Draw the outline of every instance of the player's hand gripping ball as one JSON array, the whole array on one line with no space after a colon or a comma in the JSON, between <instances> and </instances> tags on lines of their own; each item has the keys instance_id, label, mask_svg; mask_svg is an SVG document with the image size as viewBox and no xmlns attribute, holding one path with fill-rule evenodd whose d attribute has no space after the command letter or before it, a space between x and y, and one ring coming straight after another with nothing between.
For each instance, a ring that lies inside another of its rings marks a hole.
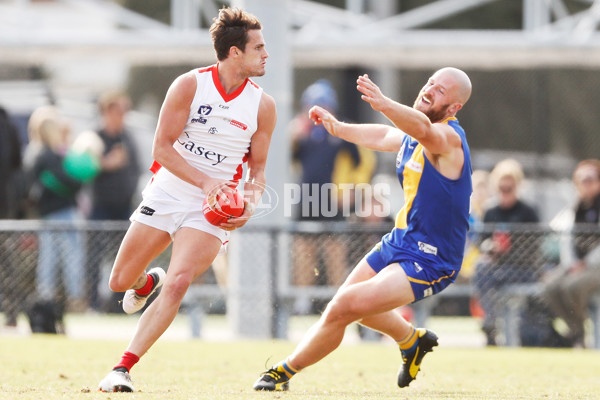
<instances>
[{"instance_id":1,"label":"player's hand gripping ball","mask_svg":"<svg viewBox=\"0 0 600 400\"><path fill-rule=\"evenodd\" d=\"M217 201L221 209L219 210L211 206L208 201L208 197L205 198L202 209L205 217L208 222L218 227L222 223L232 218L241 216L244 210L244 201L240 193L236 189L233 192L229 191L220 196L217 197Z\"/></svg>"}]
</instances>

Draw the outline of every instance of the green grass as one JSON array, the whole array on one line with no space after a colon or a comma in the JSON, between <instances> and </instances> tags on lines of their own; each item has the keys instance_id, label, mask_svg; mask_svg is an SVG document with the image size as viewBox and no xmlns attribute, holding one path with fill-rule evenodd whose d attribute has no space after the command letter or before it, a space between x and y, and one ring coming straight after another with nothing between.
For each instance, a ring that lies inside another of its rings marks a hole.
<instances>
[{"instance_id":1,"label":"green grass","mask_svg":"<svg viewBox=\"0 0 600 400\"><path fill-rule=\"evenodd\" d=\"M197 340L172 341L160 340L134 369L132 375L138 392L112 394L96 392L96 385L119 358L127 343L121 340L89 340L50 335L35 335L23 337L0 337L0 399L114 399L223 399L291 399L420 399L597 399L600 395L600 353L592 350L575 350L484 348L459 348L441 347L426 357L419 377L410 387L401 390L394 385L400 356L391 342L345 344L323 361L299 374L291 383L291 391L284 393L253 392L251 386L269 358L268 365L282 359L293 350L295 344L285 341L258 341L208 342Z\"/></svg>"}]
</instances>

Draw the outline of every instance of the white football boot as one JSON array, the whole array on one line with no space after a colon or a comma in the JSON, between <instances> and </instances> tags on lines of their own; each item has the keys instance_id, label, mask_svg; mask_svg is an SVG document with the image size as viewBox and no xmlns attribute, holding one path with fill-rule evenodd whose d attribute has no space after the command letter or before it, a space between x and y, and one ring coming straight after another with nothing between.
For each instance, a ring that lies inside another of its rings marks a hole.
<instances>
[{"instance_id":1,"label":"white football boot","mask_svg":"<svg viewBox=\"0 0 600 400\"><path fill-rule=\"evenodd\" d=\"M134 289L130 289L126 291L122 303L122 307L126 314L130 314L134 313L138 311L144 307L148 299L164 282L166 276L166 272L160 267L155 267L147 273L153 277L154 283L153 288L149 294L144 296L137 294Z\"/></svg>"},{"instance_id":2,"label":"white football boot","mask_svg":"<svg viewBox=\"0 0 600 400\"><path fill-rule=\"evenodd\" d=\"M98 387L98 391L107 392L135 392L134 387L129 373L116 370L113 370L100 382Z\"/></svg>"}]
</instances>

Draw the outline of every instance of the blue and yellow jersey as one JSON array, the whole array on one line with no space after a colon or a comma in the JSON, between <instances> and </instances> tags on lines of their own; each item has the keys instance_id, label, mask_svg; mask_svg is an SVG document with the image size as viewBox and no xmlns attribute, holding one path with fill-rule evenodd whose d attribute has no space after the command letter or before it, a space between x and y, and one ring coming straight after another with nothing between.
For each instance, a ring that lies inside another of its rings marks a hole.
<instances>
[{"instance_id":1,"label":"blue and yellow jersey","mask_svg":"<svg viewBox=\"0 0 600 400\"><path fill-rule=\"evenodd\" d=\"M404 139L396 161L397 176L404 191L404 207L397 213L395 228L382 239L397 251L398 256L409 258L440 270L460 269L462 262L467 232L469 227L469 201L472 190L471 177L472 168L469 149L464 131L455 117L445 121L461 136L465 159L461 176L454 180L443 176L430 162L425 156L423 145L407 135Z\"/></svg>"}]
</instances>

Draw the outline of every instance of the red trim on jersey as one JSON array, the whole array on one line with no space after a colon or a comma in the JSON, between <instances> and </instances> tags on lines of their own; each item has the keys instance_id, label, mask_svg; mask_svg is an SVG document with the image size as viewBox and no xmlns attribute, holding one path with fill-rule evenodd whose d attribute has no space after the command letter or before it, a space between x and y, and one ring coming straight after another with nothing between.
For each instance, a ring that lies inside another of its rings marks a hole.
<instances>
[{"instance_id":1,"label":"red trim on jersey","mask_svg":"<svg viewBox=\"0 0 600 400\"><path fill-rule=\"evenodd\" d=\"M221 83L219 79L218 72L218 64L209 67L212 69L212 74L213 82L216 88L222 97L226 102L233 100L241 94L245 87L248 81L250 81L249 78L246 78L242 85L233 92L229 94L227 94Z\"/></svg>"},{"instance_id":2,"label":"red trim on jersey","mask_svg":"<svg viewBox=\"0 0 600 400\"><path fill-rule=\"evenodd\" d=\"M236 183L237 184L242 177L243 173L243 164L247 162L248 158L248 154L246 153L243 158L241 164L239 164L236 170L236 173L233 178L234 183Z\"/></svg>"},{"instance_id":3,"label":"red trim on jersey","mask_svg":"<svg viewBox=\"0 0 600 400\"><path fill-rule=\"evenodd\" d=\"M257 89L260 89L260 86L255 83L255 82L250 79L248 79L248 82L252 85Z\"/></svg>"},{"instance_id":4,"label":"red trim on jersey","mask_svg":"<svg viewBox=\"0 0 600 400\"><path fill-rule=\"evenodd\" d=\"M162 165L158 163L158 162L154 160L150 168L148 169L154 174L156 174L162 167Z\"/></svg>"}]
</instances>

